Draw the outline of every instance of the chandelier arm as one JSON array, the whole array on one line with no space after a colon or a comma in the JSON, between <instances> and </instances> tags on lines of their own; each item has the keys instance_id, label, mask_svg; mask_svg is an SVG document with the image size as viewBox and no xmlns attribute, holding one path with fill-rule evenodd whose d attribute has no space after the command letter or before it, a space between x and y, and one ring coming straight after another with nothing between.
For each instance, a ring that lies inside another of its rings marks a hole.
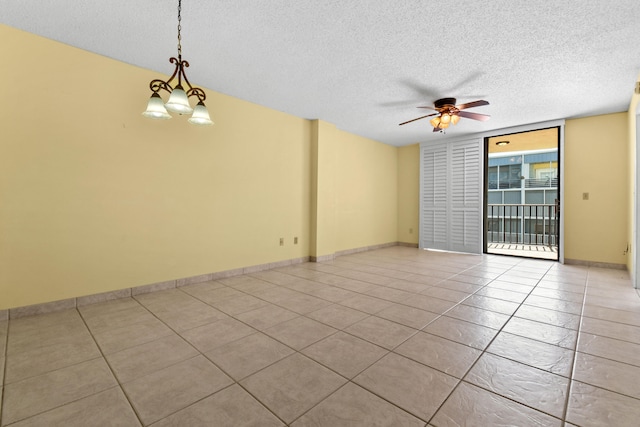
<instances>
[{"instance_id":1,"label":"chandelier arm","mask_svg":"<svg viewBox=\"0 0 640 427\"><path fill-rule=\"evenodd\" d=\"M155 79L151 81L149 86L153 93L157 93L161 90L164 90L170 93L172 92L171 86L166 82L162 80L158 79Z\"/></svg>"},{"instance_id":2,"label":"chandelier arm","mask_svg":"<svg viewBox=\"0 0 640 427\"><path fill-rule=\"evenodd\" d=\"M169 59L170 63L174 64L175 66L173 73L167 81L167 83L171 88L170 84L177 75L178 78L178 84L181 84L182 79L181 78L181 74L184 74L184 71L182 69L182 62L180 58L172 57Z\"/></svg>"},{"instance_id":3,"label":"chandelier arm","mask_svg":"<svg viewBox=\"0 0 640 427\"><path fill-rule=\"evenodd\" d=\"M206 95L204 91L200 88L196 87L191 87L190 85L190 88L186 93L188 97L194 96L198 98L198 100L202 102L206 100Z\"/></svg>"}]
</instances>

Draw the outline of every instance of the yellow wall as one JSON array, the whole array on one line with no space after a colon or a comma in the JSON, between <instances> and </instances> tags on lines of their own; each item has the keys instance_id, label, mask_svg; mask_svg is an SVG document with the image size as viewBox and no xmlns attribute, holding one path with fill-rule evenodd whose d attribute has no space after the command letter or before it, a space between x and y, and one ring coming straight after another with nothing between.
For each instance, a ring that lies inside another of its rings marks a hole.
<instances>
[{"instance_id":1,"label":"yellow wall","mask_svg":"<svg viewBox=\"0 0 640 427\"><path fill-rule=\"evenodd\" d=\"M419 195L420 163L419 159L420 149L419 143L412 145L406 146L398 148L398 240L403 243L418 244L419 236Z\"/></svg>"},{"instance_id":2,"label":"yellow wall","mask_svg":"<svg viewBox=\"0 0 640 427\"><path fill-rule=\"evenodd\" d=\"M570 120L566 120L565 131L564 187L565 243L565 259L609 263L623 265L627 263L626 251L629 235L628 228L629 178L627 113L618 113ZM583 200L583 193L589 193L589 200Z\"/></svg>"},{"instance_id":3,"label":"yellow wall","mask_svg":"<svg viewBox=\"0 0 640 427\"><path fill-rule=\"evenodd\" d=\"M398 207L397 190L397 176L398 164L396 147L376 142L341 131L337 129L334 134L335 172L334 179L335 201L335 248L337 252L354 248L360 248L383 243L397 242Z\"/></svg>"},{"instance_id":4,"label":"yellow wall","mask_svg":"<svg viewBox=\"0 0 640 427\"><path fill-rule=\"evenodd\" d=\"M636 117L638 113L638 105L640 105L640 94L633 92L627 117L628 125L628 164L629 170L628 181L629 189L628 198L629 196L627 211L628 209L628 240L630 243L630 249L627 254L626 264L629 271L633 273L633 261L634 251L639 250L635 245L635 235L638 231L634 231L634 216L637 215L637 208L635 199L637 190L636 185L636 175L638 172L636 160L637 152ZM636 81L640 82L640 73Z\"/></svg>"},{"instance_id":5,"label":"yellow wall","mask_svg":"<svg viewBox=\"0 0 640 427\"><path fill-rule=\"evenodd\" d=\"M15 307L110 291L139 285L314 255L319 246L321 254L397 241L397 148L338 131L331 123L312 122L207 90L207 105L216 126L203 128L188 124L184 116L165 121L154 121L141 117L149 95L148 81L165 76L0 25L0 38L13 42L0 44L0 56L12 59L11 67L4 67L0 96L9 102L0 103L0 201L0 309Z\"/></svg>"},{"instance_id":6,"label":"yellow wall","mask_svg":"<svg viewBox=\"0 0 640 427\"><path fill-rule=\"evenodd\" d=\"M397 148L347 133L326 122L317 120L312 123L312 184L312 201L315 211L312 215L312 240L311 255L315 257L329 256L342 251L398 241L397 235L398 213L397 184L398 165Z\"/></svg>"}]
</instances>

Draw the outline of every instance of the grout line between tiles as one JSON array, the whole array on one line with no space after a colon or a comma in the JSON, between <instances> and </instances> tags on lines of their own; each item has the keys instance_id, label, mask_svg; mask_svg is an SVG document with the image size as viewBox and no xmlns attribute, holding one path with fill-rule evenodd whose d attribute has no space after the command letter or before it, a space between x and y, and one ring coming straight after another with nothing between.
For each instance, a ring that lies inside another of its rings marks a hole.
<instances>
[{"instance_id":1,"label":"grout line between tiles","mask_svg":"<svg viewBox=\"0 0 640 427\"><path fill-rule=\"evenodd\" d=\"M568 411L568 407L570 400L575 375L577 356L578 358L578 351L583 320L584 318L584 311L586 302L589 283L590 268L588 268L585 282L583 298L580 316L580 321L578 327L576 340L573 357L571 363L570 377L568 382L564 406L563 410L562 427L564 427L567 423L566 419Z\"/></svg>"},{"instance_id":2,"label":"grout line between tiles","mask_svg":"<svg viewBox=\"0 0 640 427\"><path fill-rule=\"evenodd\" d=\"M139 422L141 426L145 426L140 415L122 386L122 384L105 355L102 349L96 339L84 316L80 310L76 306L76 312L77 310L81 319L88 331L95 344L98 349L103 360L108 367L120 390L123 394L127 400L127 402L131 408Z\"/></svg>"}]
</instances>

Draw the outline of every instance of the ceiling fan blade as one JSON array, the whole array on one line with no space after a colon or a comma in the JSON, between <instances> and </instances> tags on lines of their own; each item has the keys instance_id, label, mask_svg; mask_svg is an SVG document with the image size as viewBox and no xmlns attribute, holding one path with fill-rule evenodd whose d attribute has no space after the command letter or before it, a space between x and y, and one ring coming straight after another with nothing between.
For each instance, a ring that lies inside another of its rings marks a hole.
<instances>
[{"instance_id":1,"label":"ceiling fan blade","mask_svg":"<svg viewBox=\"0 0 640 427\"><path fill-rule=\"evenodd\" d=\"M434 127L433 130L433 132L438 132L442 131L442 129L438 127Z\"/></svg>"},{"instance_id":2,"label":"ceiling fan blade","mask_svg":"<svg viewBox=\"0 0 640 427\"><path fill-rule=\"evenodd\" d=\"M460 110L476 107L480 106L489 105L489 102L484 100L479 100L475 101L459 105L455 106Z\"/></svg>"},{"instance_id":3,"label":"ceiling fan blade","mask_svg":"<svg viewBox=\"0 0 640 427\"><path fill-rule=\"evenodd\" d=\"M428 117L433 116L439 114L437 113L433 113L435 114L431 114L419 117L405 122L399 124L399 125L403 125L415 121Z\"/></svg>"},{"instance_id":4,"label":"ceiling fan blade","mask_svg":"<svg viewBox=\"0 0 640 427\"><path fill-rule=\"evenodd\" d=\"M459 111L458 114L461 117L469 118L474 120L485 121L489 120L490 116L488 115L469 112L463 111Z\"/></svg>"}]
</instances>

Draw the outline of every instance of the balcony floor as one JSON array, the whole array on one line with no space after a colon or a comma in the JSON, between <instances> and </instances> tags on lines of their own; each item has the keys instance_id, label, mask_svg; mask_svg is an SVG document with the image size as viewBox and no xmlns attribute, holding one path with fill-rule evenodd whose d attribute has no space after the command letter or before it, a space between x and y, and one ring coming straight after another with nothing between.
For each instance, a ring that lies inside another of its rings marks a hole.
<instances>
[{"instance_id":1,"label":"balcony floor","mask_svg":"<svg viewBox=\"0 0 640 427\"><path fill-rule=\"evenodd\" d=\"M554 246L523 244L503 243L489 243L487 250L488 254L508 255L551 260L558 260L558 248Z\"/></svg>"}]
</instances>

